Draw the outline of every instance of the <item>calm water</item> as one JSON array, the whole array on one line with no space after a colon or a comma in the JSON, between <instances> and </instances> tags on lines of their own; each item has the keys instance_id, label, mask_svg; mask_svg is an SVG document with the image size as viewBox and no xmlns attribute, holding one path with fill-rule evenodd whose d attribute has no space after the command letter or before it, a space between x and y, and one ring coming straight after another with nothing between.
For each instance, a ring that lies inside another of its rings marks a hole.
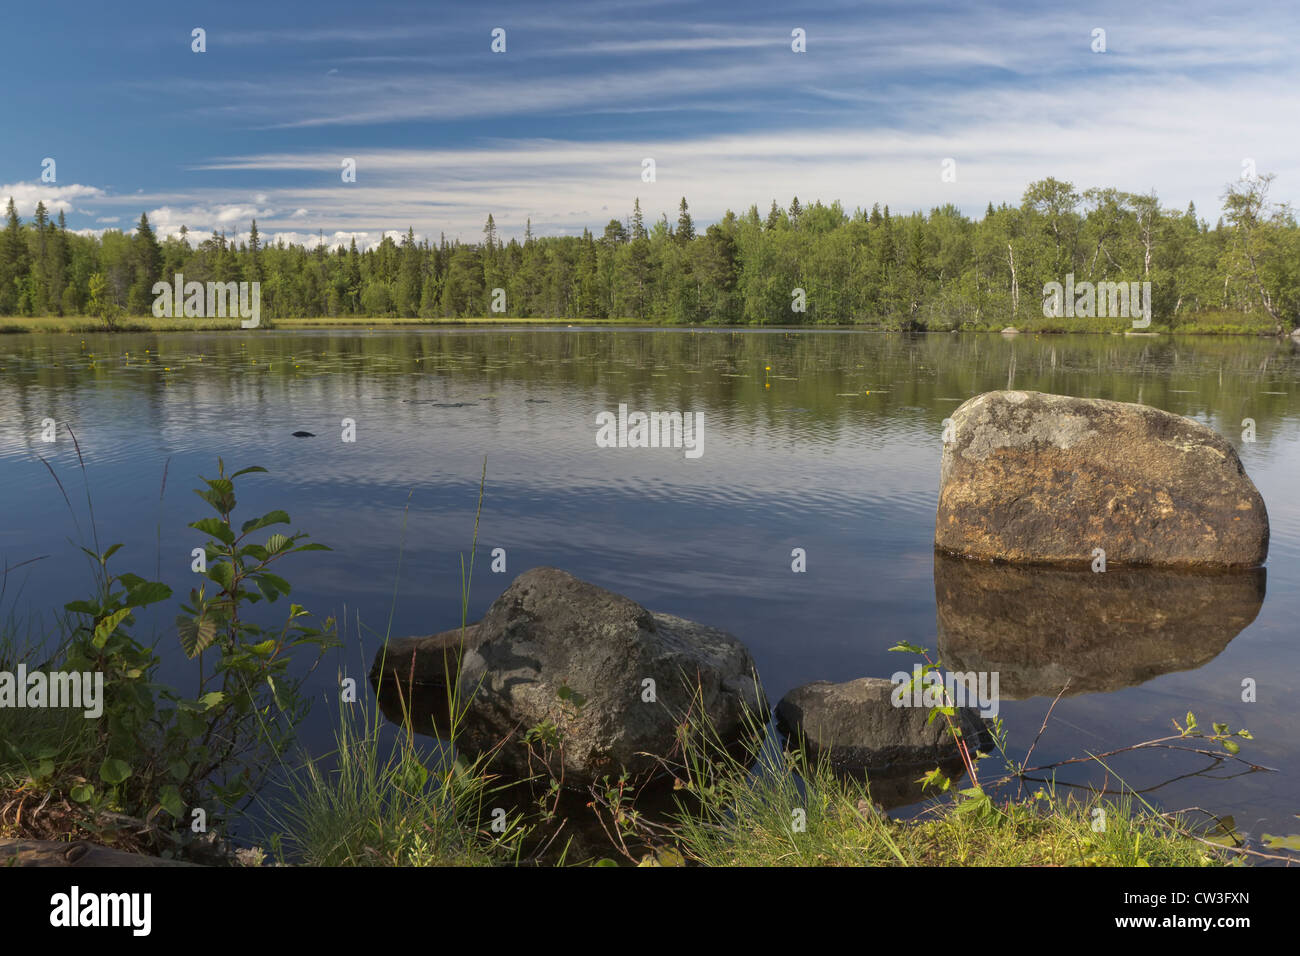
<instances>
[{"instance_id":1,"label":"calm water","mask_svg":"<svg viewBox=\"0 0 1300 956\"><path fill-rule=\"evenodd\" d=\"M283 565L297 601L318 614L360 615L363 625L399 636L445 629L459 623L459 558L469 550L479 477L486 456L487 480L470 612L475 619L519 571L542 564L559 566L656 609L722 626L749 645L773 700L804 681L887 676L912 662L886 649L901 639L935 649L942 621L945 655L968 666L1000 668L1006 719L1014 753L1023 756L1065 674L1078 692L1063 699L1034 754L1035 764L1163 736L1185 712L1253 731L1241 754L1279 772L1243 774L1240 767L1162 751L1117 759L1111 767L1168 809L1197 805L1232 814L1243 831L1289 833L1299 830L1300 744L1293 730L1300 679L1300 502L1300 358L1294 345L1273 340L779 332L495 329L439 331L0 337L0 561L49 556L12 577L4 609L37 616L83 594L89 579L71 514L39 455L59 473L89 534L77 455L63 430L54 446L39 442L41 418L71 423L86 459L101 543L124 541L116 570L160 575L180 595L190 588L189 553L203 538L184 526L207 508L189 490L224 457L230 469L260 464L272 472L243 482L245 517L283 506L299 529L336 548ZM936 570L932 541L944 417L973 394L1011 384L1018 388L1141 402L1202 421L1232 439L1268 506L1273 535L1266 574L1222 582L1143 577L964 577L960 568ZM595 415L622 403L632 409L704 412L704 454L690 461L677 449L597 449ZM311 677L319 696L336 689L338 670L361 676L379 639L354 639ZM167 627L173 605L142 622L161 633L169 680L180 683L190 671ZM304 740L322 751L331 743L331 708L317 705ZM489 574L489 551L506 548L508 573ZM790 572L794 547L807 549L807 574ZM339 441L343 417L356 420L356 444ZM1258 702L1240 701L1244 678L1258 681ZM1256 421L1256 442L1240 441L1244 417ZM165 496L158 497L165 462L171 458Z\"/></svg>"}]
</instances>

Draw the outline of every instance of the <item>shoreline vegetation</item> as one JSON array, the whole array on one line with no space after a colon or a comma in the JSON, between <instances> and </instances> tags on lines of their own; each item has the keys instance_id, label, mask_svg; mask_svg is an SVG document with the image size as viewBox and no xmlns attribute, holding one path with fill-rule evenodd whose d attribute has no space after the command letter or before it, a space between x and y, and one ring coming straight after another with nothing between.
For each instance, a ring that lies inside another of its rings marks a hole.
<instances>
[{"instance_id":1,"label":"shoreline vegetation","mask_svg":"<svg viewBox=\"0 0 1300 956\"><path fill-rule=\"evenodd\" d=\"M109 676L103 720L90 721L68 711L0 709L0 864L105 858L82 841L161 860L227 865L606 865L679 866L881 865L1216 866L1257 859L1294 863L1295 836L1248 845L1230 820L1205 811L1164 813L1124 783L1105 759L1149 749L1174 750L1267 772L1237 754L1250 733L1220 724L1203 731L1192 714L1168 736L1097 755L1038 766L1008 753L1005 729L995 720L986 752L967 745L954 729L963 764L951 777L938 767L924 775L935 797L915 819L894 819L873 800L869 780L835 773L826 754L811 762L797 740L785 749L771 744L766 713L748 714L744 747L724 746L696 700L681 718L673 747L658 759L656 791L646 778L606 777L577 793L545 771L531 781L511 782L493 772L493 751L470 759L454 748L467 702L454 692L441 741L418 725L398 680L398 718L388 713L340 668L340 694L324 702L338 713L333 753L298 753L294 732L305 714L303 658L358 641L364 629L357 619L351 641L339 641L332 616L315 626L309 611L292 603L282 626L262 627L285 609L252 613L252 604L289 596L291 583L268 568L293 553L326 549L300 533L274 532L292 521L283 510L238 521L235 486L266 470L256 466L228 473L219 459L216 478L203 478L198 493L215 513L187 525L205 537L206 571L176 620L180 645L198 672L193 696L159 683L157 645L135 635L137 611L173 602L170 587L108 568L119 546L87 551L95 581L91 600L72 601L51 628L9 617L0 623L0 671L17 666L105 671ZM1120 791L1057 784L1054 768L1087 759ZM538 724L521 738L544 769L565 743L554 724ZM471 550L461 561L461 634L465 630L483 496L481 481ZM217 836L252 807L257 811L239 846ZM923 648L901 644L892 650L923 656L926 671L940 667ZM99 540L83 461L90 529ZM932 708L951 727L952 706ZM387 648L391 634L369 632Z\"/></svg>"},{"instance_id":2,"label":"shoreline vegetation","mask_svg":"<svg viewBox=\"0 0 1300 956\"><path fill-rule=\"evenodd\" d=\"M1172 327L1154 320L1149 328L1133 329L1129 319L1028 317L1009 325L1006 321L968 322L952 328L908 329L901 325L867 324L825 326L714 324L684 326L627 318L456 317L452 318L328 316L279 318L271 322L264 320L258 330L241 329L239 317L215 318L161 318L150 316L134 316L117 319L112 332L161 334L225 331L290 331L319 329L368 331L399 329L464 327L609 328L654 328L669 331L686 331L695 328L712 332L743 331L831 332L836 331L909 332L914 334L960 332L999 333L1012 326L1020 334L1167 335L1225 335L1267 337L1286 337L1265 314L1242 312L1206 312ZM0 334L95 334L109 332L101 320L84 316L0 317Z\"/></svg>"},{"instance_id":3,"label":"shoreline vegetation","mask_svg":"<svg viewBox=\"0 0 1300 956\"><path fill-rule=\"evenodd\" d=\"M521 238L503 239L489 214L478 243L389 232L370 248L358 249L355 234L337 233L310 246L263 239L253 219L246 233L195 238L184 228L160 240L143 212L134 231L72 232L40 202L24 224L10 198L0 236L0 326L9 332L36 329L87 331L83 318L104 328L189 329L230 326L212 317L221 307L185 293L187 318L161 324L160 289L244 285L255 288L263 325L533 322L739 327L870 328L909 331L1124 331L1133 329L1128 288L1143 286L1142 316L1152 328L1172 332L1280 334L1300 327L1300 228L1289 205L1268 198L1273 175L1252 175L1224 186L1222 214L1212 226L1195 211L1163 207L1156 195L1076 186L1052 177L1028 184L1018 205L989 203L981 218L971 218L951 204L901 215L877 204L848 211L839 201L779 204L726 214L698 232L685 196L675 218L646 223L638 197L625 219L611 218L601 234L535 236L529 221ZM1079 294L1078 302L1063 300L1063 288Z\"/></svg>"}]
</instances>

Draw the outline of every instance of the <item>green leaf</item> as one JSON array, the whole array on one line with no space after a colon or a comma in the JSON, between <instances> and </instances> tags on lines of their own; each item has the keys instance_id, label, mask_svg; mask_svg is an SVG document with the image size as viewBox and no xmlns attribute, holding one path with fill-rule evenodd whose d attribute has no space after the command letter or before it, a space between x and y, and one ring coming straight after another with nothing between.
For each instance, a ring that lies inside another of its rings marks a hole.
<instances>
[{"instance_id":1,"label":"green leaf","mask_svg":"<svg viewBox=\"0 0 1300 956\"><path fill-rule=\"evenodd\" d=\"M267 469L261 466L250 466L235 472L230 477L232 480L246 474L253 473L267 473Z\"/></svg>"},{"instance_id":2,"label":"green leaf","mask_svg":"<svg viewBox=\"0 0 1300 956\"><path fill-rule=\"evenodd\" d=\"M188 526L216 538L228 546L234 543L236 537L233 531L224 521L216 517L207 517L191 523Z\"/></svg>"},{"instance_id":3,"label":"green leaf","mask_svg":"<svg viewBox=\"0 0 1300 956\"><path fill-rule=\"evenodd\" d=\"M99 770L100 777L108 784L115 785L122 783L132 775L131 767L123 760L111 757L104 760Z\"/></svg>"},{"instance_id":4,"label":"green leaf","mask_svg":"<svg viewBox=\"0 0 1300 956\"><path fill-rule=\"evenodd\" d=\"M132 607L139 607L165 600L171 596L173 590L168 586L160 582L146 582L129 589L126 598L126 603Z\"/></svg>"},{"instance_id":5,"label":"green leaf","mask_svg":"<svg viewBox=\"0 0 1300 956\"><path fill-rule=\"evenodd\" d=\"M74 613L82 613L94 616L98 613L99 609L96 605L87 601L79 600L64 604L65 610Z\"/></svg>"},{"instance_id":6,"label":"green leaf","mask_svg":"<svg viewBox=\"0 0 1300 956\"><path fill-rule=\"evenodd\" d=\"M178 758L172 761L168 765L168 771L175 780L182 781L189 775L189 765L183 760Z\"/></svg>"},{"instance_id":7,"label":"green leaf","mask_svg":"<svg viewBox=\"0 0 1300 956\"><path fill-rule=\"evenodd\" d=\"M96 625L92 641L93 647L101 649L118 626L131 612L131 608L123 608L107 616Z\"/></svg>"},{"instance_id":8,"label":"green leaf","mask_svg":"<svg viewBox=\"0 0 1300 956\"><path fill-rule=\"evenodd\" d=\"M167 785L160 790L159 801L162 807L174 818L178 819L182 817L184 812L184 804L178 789L175 785Z\"/></svg>"},{"instance_id":9,"label":"green leaf","mask_svg":"<svg viewBox=\"0 0 1300 956\"><path fill-rule=\"evenodd\" d=\"M225 699L224 693L219 691L212 691L201 696L197 701L202 705L204 710L209 710L218 705Z\"/></svg>"},{"instance_id":10,"label":"green leaf","mask_svg":"<svg viewBox=\"0 0 1300 956\"><path fill-rule=\"evenodd\" d=\"M1230 739L1226 739L1220 742L1228 753L1236 755L1240 749L1240 745L1234 740Z\"/></svg>"},{"instance_id":11,"label":"green leaf","mask_svg":"<svg viewBox=\"0 0 1300 956\"><path fill-rule=\"evenodd\" d=\"M267 513L261 517L247 521L242 526L241 533L247 533L274 524L290 524L290 517L285 511L277 509Z\"/></svg>"},{"instance_id":12,"label":"green leaf","mask_svg":"<svg viewBox=\"0 0 1300 956\"><path fill-rule=\"evenodd\" d=\"M900 641L888 650L890 651L911 653L921 655L925 654L925 649L909 642Z\"/></svg>"},{"instance_id":13,"label":"green leaf","mask_svg":"<svg viewBox=\"0 0 1300 956\"><path fill-rule=\"evenodd\" d=\"M228 479L204 479L209 488L205 489L195 489L195 492L221 514L228 514L235 509L236 502L233 490L233 483Z\"/></svg>"},{"instance_id":14,"label":"green leaf","mask_svg":"<svg viewBox=\"0 0 1300 956\"><path fill-rule=\"evenodd\" d=\"M293 550L297 552L312 551L332 551L333 549L323 544L315 543L308 543L310 544L300 545Z\"/></svg>"},{"instance_id":15,"label":"green leaf","mask_svg":"<svg viewBox=\"0 0 1300 956\"><path fill-rule=\"evenodd\" d=\"M233 565L229 562L219 561L210 565L206 573L207 577L222 586L222 588L228 590L232 585L234 578L234 570Z\"/></svg>"},{"instance_id":16,"label":"green leaf","mask_svg":"<svg viewBox=\"0 0 1300 956\"><path fill-rule=\"evenodd\" d=\"M259 586L269 600L273 600L281 594L290 594L291 587L288 581L281 577L269 572L261 572L257 575ZM266 587L269 583L271 590Z\"/></svg>"},{"instance_id":17,"label":"green leaf","mask_svg":"<svg viewBox=\"0 0 1300 956\"><path fill-rule=\"evenodd\" d=\"M93 785L86 783L80 783L72 787L69 793L70 798L75 802L80 803L84 803L88 801L93 797L94 791Z\"/></svg>"},{"instance_id":18,"label":"green leaf","mask_svg":"<svg viewBox=\"0 0 1300 956\"><path fill-rule=\"evenodd\" d=\"M199 620L182 616L176 618L179 641L188 658L193 658L211 645L216 636L217 628L215 621L208 618Z\"/></svg>"},{"instance_id":19,"label":"green leaf","mask_svg":"<svg viewBox=\"0 0 1300 956\"><path fill-rule=\"evenodd\" d=\"M101 557L101 562L106 563L110 557L123 547L123 543L117 543L112 545L105 551Z\"/></svg>"},{"instance_id":20,"label":"green leaf","mask_svg":"<svg viewBox=\"0 0 1300 956\"><path fill-rule=\"evenodd\" d=\"M268 554L275 554L281 551L290 543L290 539L286 536L282 534L273 534L267 541L265 547Z\"/></svg>"},{"instance_id":21,"label":"green leaf","mask_svg":"<svg viewBox=\"0 0 1300 956\"><path fill-rule=\"evenodd\" d=\"M259 656L264 657L270 655L275 647L276 641L272 638L259 643L247 646L249 651Z\"/></svg>"}]
</instances>

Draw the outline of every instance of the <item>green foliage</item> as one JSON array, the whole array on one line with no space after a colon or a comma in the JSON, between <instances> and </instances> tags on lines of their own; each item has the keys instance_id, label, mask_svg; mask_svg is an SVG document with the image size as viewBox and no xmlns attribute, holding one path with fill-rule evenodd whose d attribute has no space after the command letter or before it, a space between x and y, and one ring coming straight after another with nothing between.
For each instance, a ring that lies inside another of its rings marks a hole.
<instances>
[{"instance_id":1,"label":"green foliage","mask_svg":"<svg viewBox=\"0 0 1300 956\"><path fill-rule=\"evenodd\" d=\"M92 313L101 319L107 329L111 331L116 329L120 318L125 310L117 303L109 290L109 284L104 275L100 273L95 273L89 277L88 283L89 299L89 306Z\"/></svg>"},{"instance_id":2,"label":"green foliage","mask_svg":"<svg viewBox=\"0 0 1300 956\"><path fill-rule=\"evenodd\" d=\"M489 316L493 288L506 290L506 318L625 319L668 324L869 325L899 329L1070 328L1071 318L1044 320L1041 289L1073 272L1078 282L1151 282L1154 327L1176 330L1218 313L1237 317L1226 324L1291 328L1300 322L1300 233L1290 208L1267 198L1271 175L1227 186L1223 219L1214 226L1197 218L1195 209L1164 209L1155 195L1076 186L1050 177L1027 186L1018 205L989 205L982 219L972 220L951 205L900 216L883 209L846 211L837 203L791 201L788 212L773 201L768 215L730 212L706 228L697 225L683 196L672 221L665 215L647 229L637 200L627 221L612 220L597 236L533 237L503 242L490 215L480 243L416 241L413 227L399 243L387 236L373 249L261 245L253 223L248 242L235 243L220 233L193 244L188 235L158 240L144 215L132 236L111 229L98 239L73 234L41 213L25 225L11 208L0 241L0 314L29 315L91 313L113 328L123 310L146 315L153 280L181 271L188 281L261 281L263 322L289 317L458 318ZM1078 330L1124 330L1130 319L1078 319ZM806 310L792 311L793 289L805 290Z\"/></svg>"},{"instance_id":3,"label":"green foliage","mask_svg":"<svg viewBox=\"0 0 1300 956\"><path fill-rule=\"evenodd\" d=\"M318 628L307 625L307 612L295 603L279 626L265 627L247 613L247 606L289 594L291 585L268 568L288 555L325 546L301 543L306 535L272 533L262 545L248 539L269 526L289 523L288 515L278 510L243 523L238 534L231 530L236 478L266 469L248 468L228 476L219 460L217 476L198 492L217 514L190 525L212 536L206 545L208 583L195 590L176 623L180 642L189 657L197 658L198 682L191 697L157 681L160 659L154 649L135 635L139 613L172 597L168 585L111 569L110 561L122 547L117 543L99 552L82 547L92 561L96 585L92 598L67 603L68 625L61 652L44 665L45 669L103 675L103 712L99 720L38 715L46 723L59 723L29 736L4 734L0 747L0 784L62 791L92 818L103 811L121 812L188 835L188 812L199 807L218 813L232 811L252 795L289 742L306 709L301 672L289 670L297 650L332 646L333 620Z\"/></svg>"},{"instance_id":4,"label":"green foliage","mask_svg":"<svg viewBox=\"0 0 1300 956\"><path fill-rule=\"evenodd\" d=\"M204 545L206 582L192 590L176 621L179 642L189 658L199 658L200 678L194 699L177 703L177 719L196 731L203 725L201 740L186 754L193 768L182 783L209 779L223 805L233 806L252 794L261 775L256 768L268 768L292 740L293 728L305 713L306 702L301 692L302 678L290 674L289 661L299 649L314 649L318 654L334 644L334 618L327 618L319 628L309 625L307 610L292 602L281 623L270 627L257 623L247 609L264 600L271 604L292 591L288 581L270 569L290 554L330 549L319 543L305 543L306 533L270 533L260 545L250 537L273 526L291 523L287 512L274 510L236 526L232 517L237 505L234 482L243 476L267 471L257 465L227 475L223 461L218 459L218 477L201 479L206 487L194 490L216 514L190 523L189 527L210 536ZM221 772L236 758L244 765L239 773ZM217 653L215 667L204 669L204 654Z\"/></svg>"}]
</instances>

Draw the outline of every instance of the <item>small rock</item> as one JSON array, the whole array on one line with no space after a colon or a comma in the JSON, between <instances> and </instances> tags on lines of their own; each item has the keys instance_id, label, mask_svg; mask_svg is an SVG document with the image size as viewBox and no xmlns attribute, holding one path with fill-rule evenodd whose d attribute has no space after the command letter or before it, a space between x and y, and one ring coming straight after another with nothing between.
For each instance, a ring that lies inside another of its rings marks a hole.
<instances>
[{"instance_id":1,"label":"small rock","mask_svg":"<svg viewBox=\"0 0 1300 956\"><path fill-rule=\"evenodd\" d=\"M889 679L868 677L841 683L818 681L798 687L785 695L775 709L779 727L796 746L802 734L807 757L814 763L826 754L834 770L847 773L887 772L904 768L931 768L937 764L950 763L960 753L942 716L927 725L928 707L895 706L892 700L895 684ZM971 742L982 742L985 728L977 710L966 706L957 710L960 728Z\"/></svg>"}]
</instances>

